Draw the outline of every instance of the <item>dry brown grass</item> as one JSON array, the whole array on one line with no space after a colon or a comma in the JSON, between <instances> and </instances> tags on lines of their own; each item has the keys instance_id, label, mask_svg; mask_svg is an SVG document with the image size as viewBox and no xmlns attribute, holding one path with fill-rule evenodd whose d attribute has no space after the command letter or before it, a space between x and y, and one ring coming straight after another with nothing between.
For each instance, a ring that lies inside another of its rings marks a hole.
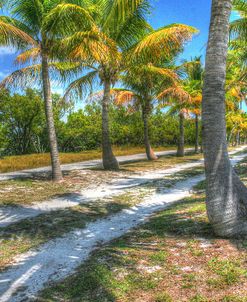
<instances>
[{"instance_id":1,"label":"dry brown grass","mask_svg":"<svg viewBox=\"0 0 247 302\"><path fill-rule=\"evenodd\" d=\"M105 184L110 181L116 179L138 172L161 169L167 169L181 163L192 162L199 159L202 155L196 155L190 154L182 158L178 158L175 156L165 156L154 162L152 162L145 160L134 163L126 164L121 165L121 170L117 172L110 171L106 171L99 169L75 171L71 172L65 174L63 182L57 183L52 182L47 174L37 176L37 177L12 180L0 182L0 205L17 205L30 204L34 202L38 202L61 196L71 193L79 193L83 190Z\"/></svg>"},{"instance_id":2,"label":"dry brown grass","mask_svg":"<svg viewBox=\"0 0 247 302\"><path fill-rule=\"evenodd\" d=\"M67 194L71 193L76 194L82 192L80 191L90 187L97 186L120 176L119 173L123 176L125 173L99 170L97 171L92 171L88 170L86 171L77 171L71 172L64 176L63 182L55 183L49 180L47 176L34 178L30 179L20 179L5 181L0 182L0 206L3 205L4 206L9 205L13 206L18 205L25 205L46 200L57 197L61 197Z\"/></svg>"},{"instance_id":3,"label":"dry brown grass","mask_svg":"<svg viewBox=\"0 0 247 302\"><path fill-rule=\"evenodd\" d=\"M43 154L35 154L16 156L7 156L0 159L0 172L2 173L35 168L49 166L50 164L50 156L47 152ZM85 151L78 153L60 153L60 159L62 164L66 164L90 160L97 159L101 158L101 150L92 150L90 151ZM116 156L144 153L145 151L143 147L134 147L114 147L114 152ZM168 150L175 149L175 147L162 147L154 149L157 151L164 150Z\"/></svg>"}]
</instances>

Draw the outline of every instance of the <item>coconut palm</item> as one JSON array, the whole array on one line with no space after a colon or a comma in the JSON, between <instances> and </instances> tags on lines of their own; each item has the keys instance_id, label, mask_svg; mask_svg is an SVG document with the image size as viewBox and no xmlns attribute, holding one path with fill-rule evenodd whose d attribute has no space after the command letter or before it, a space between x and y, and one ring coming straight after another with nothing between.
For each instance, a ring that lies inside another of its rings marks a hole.
<instances>
[{"instance_id":1,"label":"coconut palm","mask_svg":"<svg viewBox=\"0 0 247 302\"><path fill-rule=\"evenodd\" d=\"M206 200L208 217L217 235L231 237L247 233L247 222L246 218L247 208L247 190L237 175L230 162L227 150L225 111L225 93L226 71L226 59L228 50L229 32L229 19L232 7L231 0L213 0L211 14L210 31L206 59L203 93L202 110L203 139L206 179Z\"/></svg>"},{"instance_id":2,"label":"coconut palm","mask_svg":"<svg viewBox=\"0 0 247 302\"><path fill-rule=\"evenodd\" d=\"M99 79L104 88L103 96L101 100L102 108L102 141L103 165L105 169L118 169L118 164L113 154L110 139L109 127L108 108L111 96L111 89L118 80L121 72L126 70L130 67L144 61L147 62L147 57L150 63L156 54L155 59L160 58L168 58L164 53L169 51L170 56L172 52L180 50L184 42L190 38L196 29L185 25L177 24L154 30L146 23L145 18L149 7L148 2L143 0L138 2L136 6L132 6L135 1L118 2L110 1L111 5L109 5L109 1L103 1L101 8L102 14L97 20L96 35L88 47L88 40L89 33L83 33L79 32L65 41L70 49L70 57L77 61L88 62L86 74L72 82L68 88L66 95L79 95L83 92L90 90L93 82ZM120 8L124 8L124 13L119 13L119 8L120 2L122 3ZM84 42L86 37L87 43Z\"/></svg>"},{"instance_id":3,"label":"coconut palm","mask_svg":"<svg viewBox=\"0 0 247 302\"><path fill-rule=\"evenodd\" d=\"M14 26L20 31L25 32L25 35L31 37L31 44L20 47L23 51L17 58L17 62L25 64L30 61L35 64L16 71L7 78L1 84L2 87L8 87L28 85L39 80L42 84L44 101L49 139L52 168L52 179L59 182L62 178L62 174L60 166L56 133L54 122L51 92L51 70L56 71L63 68L60 64L52 63L54 56L54 51L52 48L59 44L57 39L54 38L54 35L61 37L75 30L76 26L81 26L82 28L89 27L92 21L90 15L86 9L72 3L59 3L62 1L56 0L43 1L39 0L36 1L22 0L7 1L11 17L4 18L9 27ZM76 14L74 12L76 7Z\"/></svg>"},{"instance_id":4,"label":"coconut palm","mask_svg":"<svg viewBox=\"0 0 247 302\"><path fill-rule=\"evenodd\" d=\"M177 155L179 157L184 157L184 144L185 140L184 135L184 120L186 116L190 116L191 114L195 116L195 127L196 131L195 136L195 152L198 153L199 151L199 121L202 93L202 78L203 70L200 57L196 57L190 61L185 61L178 69L182 72L183 78L172 86L167 88L160 92L157 96L159 100L163 100L164 105L170 107L170 114L177 114L179 117L179 133Z\"/></svg>"},{"instance_id":5,"label":"coconut palm","mask_svg":"<svg viewBox=\"0 0 247 302\"><path fill-rule=\"evenodd\" d=\"M157 101L157 91L159 91L160 87L165 87L172 84L178 77L176 73L172 68L164 67L158 67L151 64L143 65L140 64L128 69L128 71L121 79L123 83L127 89L112 89L112 95L115 102L119 106L127 106L133 110L141 110L142 114L143 124L144 128L144 142L146 151L147 159L150 160L156 160L157 158L151 147L149 136L149 117L155 104Z\"/></svg>"},{"instance_id":6,"label":"coconut palm","mask_svg":"<svg viewBox=\"0 0 247 302\"><path fill-rule=\"evenodd\" d=\"M65 97L71 96L75 97L88 95L92 90L94 83L101 84L104 91L103 96L100 101L102 106L102 151L103 165L105 169L115 170L119 169L118 163L113 153L110 138L108 109L111 96L110 93L111 87L116 83L123 64L123 52L139 40L142 35L150 28L146 21L146 16L149 10L149 6L148 1L144 0L118 1L106 0L97 1L99 8L99 13L96 17L94 27L91 31L79 31L67 39L63 40L67 50L68 56L71 60L82 63L86 69L81 77L76 74L76 78L68 87Z\"/></svg>"},{"instance_id":7,"label":"coconut palm","mask_svg":"<svg viewBox=\"0 0 247 302\"><path fill-rule=\"evenodd\" d=\"M189 115L189 109L192 105L192 101L191 96L184 88L182 84L183 83L174 83L176 84L162 91L157 97L159 100L163 100L164 105L169 107L170 109L170 113L173 114L178 114L179 118L179 136L178 141L177 156L180 157L184 157L185 152L184 147L185 138L184 137L184 120L186 115Z\"/></svg>"},{"instance_id":8,"label":"coconut palm","mask_svg":"<svg viewBox=\"0 0 247 302\"><path fill-rule=\"evenodd\" d=\"M201 59L200 55L199 57L195 57L190 60L192 61L187 62L186 60L183 66L186 77L184 81L185 90L189 93L191 98L190 107L190 113L192 113L195 117L195 127L196 131L195 136L195 153L199 153L199 118L201 114L202 89L203 83L203 68L201 60Z\"/></svg>"}]
</instances>

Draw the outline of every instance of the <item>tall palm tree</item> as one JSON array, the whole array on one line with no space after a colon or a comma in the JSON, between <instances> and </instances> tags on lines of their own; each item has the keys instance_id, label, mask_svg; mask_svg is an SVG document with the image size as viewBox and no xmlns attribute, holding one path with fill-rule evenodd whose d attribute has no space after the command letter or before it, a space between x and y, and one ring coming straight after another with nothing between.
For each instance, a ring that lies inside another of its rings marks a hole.
<instances>
[{"instance_id":1,"label":"tall palm tree","mask_svg":"<svg viewBox=\"0 0 247 302\"><path fill-rule=\"evenodd\" d=\"M83 92L90 90L93 82L98 78L105 89L101 100L102 108L102 145L103 165L105 169L119 169L118 164L113 154L110 139L108 109L111 96L110 90L118 80L120 73L124 71L134 64L149 57L150 63L155 53L157 58L168 57L164 55L165 50L171 52L180 50L183 43L190 38L195 31L194 28L184 25L178 24L154 30L146 23L145 19L149 8L148 1L145 0L133 1L101 1L101 10L102 14L96 19L96 25L94 29L94 33L79 32L65 41L70 50L70 57L74 60L84 62L88 69L84 75L72 82L68 88L66 95L79 95ZM92 41L88 45L89 37L93 37Z\"/></svg>"},{"instance_id":2,"label":"tall palm tree","mask_svg":"<svg viewBox=\"0 0 247 302\"><path fill-rule=\"evenodd\" d=\"M203 70L201 62L201 57L196 57L190 61L186 61L177 69L183 74L183 78L172 86L164 90L159 93L158 98L159 99L164 101L164 105L170 107L170 113L174 114L178 114L179 118L179 133L177 155L179 157L183 157L185 148L184 147L185 138L184 135L184 122L185 116L193 114L195 117L195 127L196 131L195 136L195 152L198 153L199 151L199 121L202 93L202 78Z\"/></svg>"},{"instance_id":3,"label":"tall palm tree","mask_svg":"<svg viewBox=\"0 0 247 302\"><path fill-rule=\"evenodd\" d=\"M203 83L203 73L204 71L201 60L201 59L200 55L199 57L195 57L190 60L192 61L185 61L183 65L182 66L185 72L186 77L184 81L184 88L189 94L191 98L190 111L195 117L195 153L199 153L199 118L201 114L202 89Z\"/></svg>"},{"instance_id":4,"label":"tall palm tree","mask_svg":"<svg viewBox=\"0 0 247 302\"><path fill-rule=\"evenodd\" d=\"M132 66L121 79L123 83L128 89L112 89L112 95L116 104L121 106L125 105L135 110L141 110L142 114L144 134L144 142L146 151L147 159L150 160L156 160L157 157L151 147L149 135L149 117L155 104L157 101L157 92L161 86L165 87L177 80L177 75L175 71L168 67L161 67L155 66L151 64L144 65Z\"/></svg>"},{"instance_id":5,"label":"tall palm tree","mask_svg":"<svg viewBox=\"0 0 247 302\"><path fill-rule=\"evenodd\" d=\"M54 57L54 52L53 47L58 44L58 40L53 38L52 34L56 34L59 38L67 33L71 33L75 28L75 24L82 27L89 26L91 18L87 10L82 8L78 9L78 5L67 3L60 4L61 1L57 0L42 1L40 0L33 1L25 0L9 0L7 2L11 17L6 18L6 21L9 26L15 26L19 30L24 31L26 35L30 36L32 40L30 45L22 48L24 52L17 57L17 62L25 64L30 61L39 63L16 71L3 81L0 86L4 87L23 84L28 85L35 80L40 80L42 85L46 116L48 133L49 138L52 169L52 177L54 181L58 181L62 180L62 174L60 164L55 126L54 122L51 91L51 82L50 78L51 74L50 65L54 69L58 70L60 66L54 63L51 63ZM76 9L76 21L73 20L75 7Z\"/></svg>"},{"instance_id":6,"label":"tall palm tree","mask_svg":"<svg viewBox=\"0 0 247 302\"><path fill-rule=\"evenodd\" d=\"M185 149L184 145L185 141L184 132L184 124L185 116L189 114L192 106L194 106L193 99L189 92L186 91L183 85L183 82L179 83L179 82L174 85L162 91L157 97L159 100L163 100L164 105L169 107L170 109L170 113L173 114L177 114L179 118L179 134L177 150L177 156L180 157L184 157L185 153Z\"/></svg>"},{"instance_id":7,"label":"tall palm tree","mask_svg":"<svg viewBox=\"0 0 247 302\"><path fill-rule=\"evenodd\" d=\"M76 78L68 87L65 97L88 95L92 90L94 83L103 85L104 94L101 99L102 113L102 155L104 168L110 170L115 170L119 169L118 163L113 153L110 137L108 112L111 95L111 87L116 83L123 64L123 53L131 46L150 28L146 21L146 16L149 11L149 5L147 0L114 1L112 0L98 0L96 2L99 8L95 21L94 28L89 31L79 31L64 41L65 48L67 49L68 56L72 61L81 62L85 68L84 73L80 76L76 73Z\"/></svg>"},{"instance_id":8,"label":"tall palm tree","mask_svg":"<svg viewBox=\"0 0 247 302\"><path fill-rule=\"evenodd\" d=\"M216 234L223 236L231 237L243 234L247 235L247 221L246 217L247 211L247 189L239 178L231 165L227 150L225 110L225 93L226 69L226 60L228 48L229 32L229 19L232 7L232 0L213 0L211 14L210 31L207 49L205 72L203 92L202 111L203 137L206 179L206 198L207 210L209 219L213 226Z\"/></svg>"}]
</instances>

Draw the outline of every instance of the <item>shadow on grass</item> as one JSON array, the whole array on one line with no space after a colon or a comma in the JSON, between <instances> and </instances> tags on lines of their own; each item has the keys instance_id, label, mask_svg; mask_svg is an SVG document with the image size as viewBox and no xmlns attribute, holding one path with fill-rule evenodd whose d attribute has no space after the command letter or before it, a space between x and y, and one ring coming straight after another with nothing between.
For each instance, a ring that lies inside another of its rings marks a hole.
<instances>
[{"instance_id":1,"label":"shadow on grass","mask_svg":"<svg viewBox=\"0 0 247 302\"><path fill-rule=\"evenodd\" d=\"M153 290L158 286L159 278L152 278L152 274L142 274L138 269L138 263L148 253L152 253L154 261L164 261L166 254L161 252L165 250L166 242L166 238L174 238L177 240L188 241L200 238L212 240L217 239L210 224L207 219L205 210L205 199L203 195L197 195L196 197L185 199L170 206L165 210L155 215L145 224L137 228L118 239L113 241L109 245L99 247L98 250L94 251L86 262L78 268L75 274L58 283L46 289L41 293L41 297L38 301L65 301L79 301L88 302L121 301L122 296L124 301L128 301L128 293L135 291ZM129 273L126 275L126 269Z\"/></svg>"}]
</instances>

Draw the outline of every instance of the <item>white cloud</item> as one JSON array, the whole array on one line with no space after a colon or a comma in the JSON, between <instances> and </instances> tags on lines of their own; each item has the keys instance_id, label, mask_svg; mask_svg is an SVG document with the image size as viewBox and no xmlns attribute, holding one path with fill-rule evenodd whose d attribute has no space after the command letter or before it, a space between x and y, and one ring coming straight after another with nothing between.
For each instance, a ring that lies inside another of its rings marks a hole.
<instances>
[{"instance_id":1,"label":"white cloud","mask_svg":"<svg viewBox=\"0 0 247 302\"><path fill-rule=\"evenodd\" d=\"M7 55L15 54L16 52L17 51L13 48L9 47L0 47L0 56Z\"/></svg>"}]
</instances>

